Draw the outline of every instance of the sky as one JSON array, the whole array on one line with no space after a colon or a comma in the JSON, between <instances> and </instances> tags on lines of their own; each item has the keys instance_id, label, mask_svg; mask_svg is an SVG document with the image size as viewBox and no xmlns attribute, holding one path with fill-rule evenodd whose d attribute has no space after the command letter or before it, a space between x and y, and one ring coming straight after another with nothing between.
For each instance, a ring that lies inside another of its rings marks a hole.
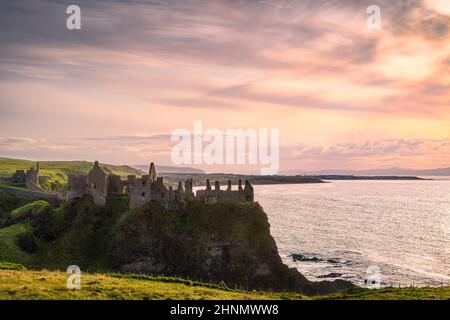
<instances>
[{"instance_id":1,"label":"sky","mask_svg":"<svg viewBox=\"0 0 450 320\"><path fill-rule=\"evenodd\" d=\"M146 164L152 161L162 165L171 165L171 134L177 129L193 130L194 121L202 121L204 128L231 129L278 129L280 133L280 170L366 169L395 167L424 168L450 167L450 1L444 0L361 0L277 0L252 0L76 1L33 0L29 1L0 1L0 156L41 160L94 160L114 164ZM81 30L67 30L66 7L76 3L81 9ZM367 29L367 6L377 4L381 10L381 29ZM255 169L250 166L192 165L210 172L220 171L244 172Z\"/></svg>"}]
</instances>

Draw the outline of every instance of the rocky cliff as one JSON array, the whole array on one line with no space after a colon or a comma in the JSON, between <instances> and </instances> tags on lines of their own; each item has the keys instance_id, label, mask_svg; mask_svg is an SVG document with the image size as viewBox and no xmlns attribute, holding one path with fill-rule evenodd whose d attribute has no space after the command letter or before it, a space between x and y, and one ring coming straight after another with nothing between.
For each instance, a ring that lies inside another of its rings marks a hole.
<instances>
[{"instance_id":1,"label":"rocky cliff","mask_svg":"<svg viewBox=\"0 0 450 320\"><path fill-rule=\"evenodd\" d=\"M16 225L22 224L26 233L27 246L21 248L20 240L15 251L24 250L21 255L9 255L5 251L5 258L23 257L17 261L30 267L66 269L68 265L76 264L84 271L110 271L171 276L175 276L216 283L222 282L230 288L260 289L276 291L294 291L306 294L316 294L332 292L350 287L350 283L340 280L334 281L310 282L295 269L291 269L282 263L274 240L270 234L270 226L266 215L258 203L226 204L204 204L198 201L180 202L176 209L167 209L156 202L150 202L140 209L127 210L127 199L110 199L104 208L96 206L90 196L84 196L79 199L75 199L50 213L50 206L44 215L37 215L27 208L22 209L23 213L19 219L13 215L3 214L4 228L20 230ZM44 229L46 237L42 237ZM24 238L23 234L17 237Z\"/></svg>"},{"instance_id":2,"label":"rocky cliff","mask_svg":"<svg viewBox=\"0 0 450 320\"><path fill-rule=\"evenodd\" d=\"M330 292L348 287L349 283L342 281L312 283L295 269L291 269L282 263L274 240L270 234L270 226L266 215L259 203L225 204L205 204L198 202L186 202L176 210L167 210L154 201L140 209L129 211L121 218L113 229L108 251L111 263L122 272L179 275L197 280L211 280L215 282L223 281L227 286L280 291L300 291L306 294Z\"/></svg>"}]
</instances>

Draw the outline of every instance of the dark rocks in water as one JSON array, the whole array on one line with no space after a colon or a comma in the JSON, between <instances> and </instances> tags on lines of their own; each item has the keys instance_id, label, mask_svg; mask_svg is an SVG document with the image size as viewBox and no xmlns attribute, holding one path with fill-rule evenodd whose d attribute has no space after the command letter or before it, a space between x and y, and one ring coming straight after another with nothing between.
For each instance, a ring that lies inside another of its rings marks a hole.
<instances>
[{"instance_id":1,"label":"dark rocks in water","mask_svg":"<svg viewBox=\"0 0 450 320\"><path fill-rule=\"evenodd\" d=\"M350 261L342 262L338 259L323 259L315 256L299 254L292 254L288 257L291 257L295 263L296 262L300 261L301 262L325 262L331 264L335 266L342 263L347 265L352 263Z\"/></svg>"},{"instance_id":2,"label":"dark rocks in water","mask_svg":"<svg viewBox=\"0 0 450 320\"><path fill-rule=\"evenodd\" d=\"M332 272L334 273L330 273L322 275L317 276L317 278L337 278L342 277L342 274L340 273L336 273Z\"/></svg>"},{"instance_id":3,"label":"dark rocks in water","mask_svg":"<svg viewBox=\"0 0 450 320\"><path fill-rule=\"evenodd\" d=\"M292 254L291 253L290 258L291 256L294 262L300 261L305 262L320 262L324 260L314 256L313 257L309 257L305 255L299 254Z\"/></svg>"},{"instance_id":4,"label":"dark rocks in water","mask_svg":"<svg viewBox=\"0 0 450 320\"><path fill-rule=\"evenodd\" d=\"M327 259L326 261L331 264L339 264L340 262L334 259Z\"/></svg>"}]
</instances>

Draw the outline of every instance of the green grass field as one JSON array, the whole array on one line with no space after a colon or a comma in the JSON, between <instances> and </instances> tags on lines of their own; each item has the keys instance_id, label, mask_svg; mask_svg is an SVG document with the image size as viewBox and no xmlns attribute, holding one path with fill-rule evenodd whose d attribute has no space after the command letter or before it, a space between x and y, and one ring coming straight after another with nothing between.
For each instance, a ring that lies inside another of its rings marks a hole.
<instances>
[{"instance_id":1,"label":"green grass field","mask_svg":"<svg viewBox=\"0 0 450 320\"><path fill-rule=\"evenodd\" d=\"M264 300L278 300L282 299L295 300L324 299L351 299L376 300L380 299L397 300L404 300L433 299L446 300L450 299L450 287L426 288L389 288L374 290L360 288L325 296L309 297L295 293L276 293L238 290L225 288L221 288L215 284L195 282L182 279L158 277L106 274L93 274L81 273L81 290L67 290L66 285L67 274L63 272L42 270L40 271L20 270L19 265L13 264L8 265L0 263L0 299L43 299L47 300L58 299L93 299L97 300L112 299L140 300L153 299L191 299L232 300L236 299L249 300L257 299Z\"/></svg>"},{"instance_id":2,"label":"green grass field","mask_svg":"<svg viewBox=\"0 0 450 320\"><path fill-rule=\"evenodd\" d=\"M112 299L140 300L157 299L240 299L250 300L255 299L307 299L307 297L297 294L253 292L223 289L209 284L166 278L155 278L147 277L142 279L128 276L97 274L89 274L83 273L81 277L81 290L67 290L66 285L67 274L63 272L37 271L0 270L0 299L51 299L93 299L97 300Z\"/></svg>"}]
</instances>

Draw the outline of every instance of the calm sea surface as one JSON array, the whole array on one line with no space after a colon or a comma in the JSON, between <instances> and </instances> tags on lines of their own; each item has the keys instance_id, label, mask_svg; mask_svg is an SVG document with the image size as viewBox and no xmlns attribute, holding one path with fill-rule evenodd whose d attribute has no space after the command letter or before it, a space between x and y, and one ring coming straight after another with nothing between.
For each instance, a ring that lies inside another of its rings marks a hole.
<instances>
[{"instance_id":1,"label":"calm sea surface","mask_svg":"<svg viewBox=\"0 0 450 320\"><path fill-rule=\"evenodd\" d=\"M334 181L324 184L270 185L255 185L255 198L263 207L269 218L271 233L275 240L284 263L296 268L312 281L321 280L320 276L328 275L330 280L338 278L346 279L358 284L362 284L369 266L378 266L381 270L381 280L383 284L407 286L411 284L436 286L443 284L450 285L450 179L431 181ZM300 254L315 261L293 261L291 254Z\"/></svg>"}]
</instances>

